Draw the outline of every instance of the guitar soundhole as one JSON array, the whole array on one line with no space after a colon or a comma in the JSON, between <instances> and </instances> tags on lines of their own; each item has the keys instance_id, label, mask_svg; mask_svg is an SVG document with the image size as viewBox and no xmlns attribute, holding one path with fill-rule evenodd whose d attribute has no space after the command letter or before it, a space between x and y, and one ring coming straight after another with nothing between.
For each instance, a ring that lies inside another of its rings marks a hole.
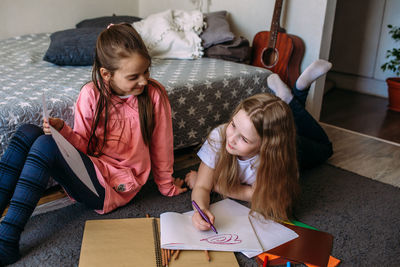
<instances>
[{"instance_id":1,"label":"guitar soundhole","mask_svg":"<svg viewBox=\"0 0 400 267\"><path fill-rule=\"evenodd\" d=\"M279 53L277 49L275 48L264 48L261 54L261 61L265 68L271 68L275 66L277 62L279 57Z\"/></svg>"}]
</instances>

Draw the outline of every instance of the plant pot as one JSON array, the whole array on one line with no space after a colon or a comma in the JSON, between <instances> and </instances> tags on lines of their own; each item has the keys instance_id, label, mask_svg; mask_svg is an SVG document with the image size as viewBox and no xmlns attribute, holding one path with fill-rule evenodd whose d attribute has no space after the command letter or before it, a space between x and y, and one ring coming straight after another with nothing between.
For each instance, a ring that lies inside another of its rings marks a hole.
<instances>
[{"instance_id":1,"label":"plant pot","mask_svg":"<svg viewBox=\"0 0 400 267\"><path fill-rule=\"evenodd\" d=\"M386 81L388 86L388 90L389 102L388 109L398 112L400 112L400 78L396 77L397 78L387 78Z\"/></svg>"}]
</instances>

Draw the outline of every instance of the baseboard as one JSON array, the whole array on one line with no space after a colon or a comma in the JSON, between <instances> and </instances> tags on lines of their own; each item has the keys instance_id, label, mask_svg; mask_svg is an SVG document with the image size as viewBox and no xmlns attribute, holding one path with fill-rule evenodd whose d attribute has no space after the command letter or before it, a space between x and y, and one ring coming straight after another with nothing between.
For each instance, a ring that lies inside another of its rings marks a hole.
<instances>
[{"instance_id":1,"label":"baseboard","mask_svg":"<svg viewBox=\"0 0 400 267\"><path fill-rule=\"evenodd\" d=\"M387 86L385 81L353 75L335 72L328 72L327 76L327 80L334 82L336 88L345 89L355 91L361 93L387 98L388 97Z\"/></svg>"}]
</instances>

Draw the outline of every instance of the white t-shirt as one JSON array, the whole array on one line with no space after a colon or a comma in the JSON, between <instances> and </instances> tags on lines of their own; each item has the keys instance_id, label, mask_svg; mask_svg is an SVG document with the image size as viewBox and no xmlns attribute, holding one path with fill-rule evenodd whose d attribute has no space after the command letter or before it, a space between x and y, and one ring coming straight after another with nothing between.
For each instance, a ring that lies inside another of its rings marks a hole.
<instances>
[{"instance_id":1,"label":"white t-shirt","mask_svg":"<svg viewBox=\"0 0 400 267\"><path fill-rule=\"evenodd\" d=\"M197 154L204 164L213 169L215 168L215 165L218 159L217 157L217 153L221 147L221 133L224 125L221 125L212 130L209 137L211 144L208 140L206 140ZM239 178L241 183L251 185L256 182L256 175L258 164L258 155L256 155L249 159L245 160L241 160L237 158L237 162L239 169Z\"/></svg>"}]
</instances>

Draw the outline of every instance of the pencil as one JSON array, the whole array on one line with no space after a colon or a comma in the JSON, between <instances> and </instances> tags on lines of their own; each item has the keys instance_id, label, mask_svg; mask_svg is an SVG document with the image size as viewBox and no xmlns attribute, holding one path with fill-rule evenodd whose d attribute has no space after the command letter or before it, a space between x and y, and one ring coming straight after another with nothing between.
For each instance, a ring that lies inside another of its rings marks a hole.
<instances>
[{"instance_id":1,"label":"pencil","mask_svg":"<svg viewBox=\"0 0 400 267\"><path fill-rule=\"evenodd\" d=\"M163 267L164 266L168 266L168 254L167 249L163 249L164 263Z\"/></svg>"},{"instance_id":2,"label":"pencil","mask_svg":"<svg viewBox=\"0 0 400 267\"><path fill-rule=\"evenodd\" d=\"M173 258L175 260L178 258L180 251L181 250L176 250L176 251Z\"/></svg>"},{"instance_id":3,"label":"pencil","mask_svg":"<svg viewBox=\"0 0 400 267\"><path fill-rule=\"evenodd\" d=\"M162 266L164 266L164 258L163 249L161 249L161 256Z\"/></svg>"},{"instance_id":4,"label":"pencil","mask_svg":"<svg viewBox=\"0 0 400 267\"><path fill-rule=\"evenodd\" d=\"M209 255L208 250L204 250L206 257L208 261L211 261L211 259Z\"/></svg>"},{"instance_id":5,"label":"pencil","mask_svg":"<svg viewBox=\"0 0 400 267\"><path fill-rule=\"evenodd\" d=\"M167 256L168 262L169 262L171 258L171 250L168 249L167 251L168 257Z\"/></svg>"}]
</instances>

